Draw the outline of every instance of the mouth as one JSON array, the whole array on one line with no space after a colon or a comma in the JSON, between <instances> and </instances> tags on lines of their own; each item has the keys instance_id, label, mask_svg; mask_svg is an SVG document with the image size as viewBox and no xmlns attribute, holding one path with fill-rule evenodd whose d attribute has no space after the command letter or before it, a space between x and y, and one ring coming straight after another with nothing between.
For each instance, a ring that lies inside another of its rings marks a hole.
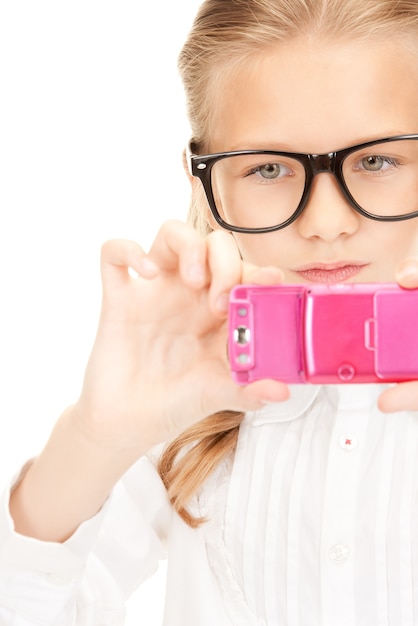
<instances>
[{"instance_id":1,"label":"mouth","mask_svg":"<svg viewBox=\"0 0 418 626\"><path fill-rule=\"evenodd\" d=\"M300 277L310 282L327 283L336 283L345 281L356 276L368 264L363 262L348 261L330 264L319 263L303 266L294 270Z\"/></svg>"}]
</instances>

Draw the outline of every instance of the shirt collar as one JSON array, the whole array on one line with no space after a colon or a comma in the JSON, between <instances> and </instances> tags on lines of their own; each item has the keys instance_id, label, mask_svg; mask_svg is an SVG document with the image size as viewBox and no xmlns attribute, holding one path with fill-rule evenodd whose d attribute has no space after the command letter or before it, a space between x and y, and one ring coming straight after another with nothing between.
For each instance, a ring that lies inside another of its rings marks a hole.
<instances>
[{"instance_id":1,"label":"shirt collar","mask_svg":"<svg viewBox=\"0 0 418 626\"><path fill-rule=\"evenodd\" d=\"M326 386L305 384L307 385L289 385L290 393L289 399L283 402L267 404L261 409L247 413L245 419L254 426L260 426L265 424L290 421L298 418L310 408L322 390L339 409L354 410L369 407L376 403L378 397L388 385L384 384L364 384L332 385Z\"/></svg>"},{"instance_id":2,"label":"shirt collar","mask_svg":"<svg viewBox=\"0 0 418 626\"><path fill-rule=\"evenodd\" d=\"M253 426L259 426L271 422L286 422L298 418L311 406L318 394L321 387L317 385L289 385L290 395L288 400L278 403L267 404L261 409L247 413L245 419L252 423Z\"/></svg>"}]
</instances>

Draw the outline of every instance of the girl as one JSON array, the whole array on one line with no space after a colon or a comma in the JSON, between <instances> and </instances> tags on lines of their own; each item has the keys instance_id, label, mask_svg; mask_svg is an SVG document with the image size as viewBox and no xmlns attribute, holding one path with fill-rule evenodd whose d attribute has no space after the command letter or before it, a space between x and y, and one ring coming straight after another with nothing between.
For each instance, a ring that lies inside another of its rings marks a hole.
<instances>
[{"instance_id":1,"label":"girl","mask_svg":"<svg viewBox=\"0 0 418 626\"><path fill-rule=\"evenodd\" d=\"M193 134L189 162L192 193L191 226L172 221L162 227L148 254L132 241L112 241L104 245L102 256L103 304L98 331L79 399L62 414L41 455L25 467L11 489L10 515L6 493L0 520L0 617L4 625L122 625L125 599L155 568L159 559L169 554L165 624L171 626L321 625L418 625L418 382L394 385L297 386L291 389L277 381L265 380L240 388L232 382L225 353L227 301L230 288L239 282L276 283L397 281L406 288L418 287L418 112L418 3L403 0L205 0L179 58ZM344 156L342 171L332 168ZM201 173L212 167L210 180Z\"/></svg>"}]
</instances>

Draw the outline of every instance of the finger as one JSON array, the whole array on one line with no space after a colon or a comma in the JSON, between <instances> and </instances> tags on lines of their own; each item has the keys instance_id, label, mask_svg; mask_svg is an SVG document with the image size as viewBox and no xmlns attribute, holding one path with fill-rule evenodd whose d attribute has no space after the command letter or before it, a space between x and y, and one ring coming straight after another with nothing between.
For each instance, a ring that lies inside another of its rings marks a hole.
<instances>
[{"instance_id":1,"label":"finger","mask_svg":"<svg viewBox=\"0 0 418 626\"><path fill-rule=\"evenodd\" d=\"M168 272L178 270L183 281L190 286L199 288L207 284L208 279L206 243L204 238L199 234L188 224L175 220L170 220L163 224L156 237L147 256L147 260L156 265L160 270Z\"/></svg>"},{"instance_id":2,"label":"finger","mask_svg":"<svg viewBox=\"0 0 418 626\"><path fill-rule=\"evenodd\" d=\"M243 388L243 394L248 397L256 399L258 401L263 405L271 403L286 401L290 395L289 387L285 384L271 379L265 379L253 383Z\"/></svg>"},{"instance_id":3,"label":"finger","mask_svg":"<svg viewBox=\"0 0 418 626\"><path fill-rule=\"evenodd\" d=\"M127 283L130 279L129 268L132 268L137 273L146 277L152 277L159 270L152 263L146 259L145 253L139 244L133 241L127 240L109 240L103 244L101 251L101 269L103 286L113 288Z\"/></svg>"},{"instance_id":4,"label":"finger","mask_svg":"<svg viewBox=\"0 0 418 626\"><path fill-rule=\"evenodd\" d=\"M381 411L386 413L410 410L413 411L418 411L418 381L411 381L413 382L400 383L384 391L380 396L378 402L378 406Z\"/></svg>"},{"instance_id":5,"label":"finger","mask_svg":"<svg viewBox=\"0 0 418 626\"><path fill-rule=\"evenodd\" d=\"M282 284L284 280L283 272L279 268L272 266L260 267L247 263L243 263L243 273L242 282L248 284L267 285Z\"/></svg>"},{"instance_id":6,"label":"finger","mask_svg":"<svg viewBox=\"0 0 418 626\"><path fill-rule=\"evenodd\" d=\"M267 379L254 382L244 387L240 387L234 383L235 392L231 395L232 401L231 410L238 410L247 411L260 409L269 404L282 402L288 400L290 393L289 387L285 384L271 379Z\"/></svg>"},{"instance_id":7,"label":"finger","mask_svg":"<svg viewBox=\"0 0 418 626\"><path fill-rule=\"evenodd\" d=\"M242 266L242 262L240 254L234 239L229 233L217 229L206 238L208 250L208 260L211 282L209 296L209 304L212 311L216 314L225 315L228 309L229 295L231 289L237 284L241 283Z\"/></svg>"},{"instance_id":8,"label":"finger","mask_svg":"<svg viewBox=\"0 0 418 626\"><path fill-rule=\"evenodd\" d=\"M403 260L397 270L396 274L396 278L399 283L402 287L409 288L418 288L418 258L411 257Z\"/></svg>"}]
</instances>

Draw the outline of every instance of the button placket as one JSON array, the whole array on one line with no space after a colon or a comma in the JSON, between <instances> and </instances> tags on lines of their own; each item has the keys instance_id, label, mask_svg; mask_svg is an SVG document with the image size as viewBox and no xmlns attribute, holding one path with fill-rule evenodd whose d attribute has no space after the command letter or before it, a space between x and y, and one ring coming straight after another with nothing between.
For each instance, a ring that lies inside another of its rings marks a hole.
<instances>
[{"instance_id":1,"label":"button placket","mask_svg":"<svg viewBox=\"0 0 418 626\"><path fill-rule=\"evenodd\" d=\"M322 608L325 624L339 623L342 614L347 620L343 623L351 624L355 622L354 573L354 535L355 513L361 457L361 444L365 439L370 412L369 408L350 407L346 396L340 404L336 417L329 450L324 498L322 537L321 585L322 591Z\"/></svg>"}]
</instances>

